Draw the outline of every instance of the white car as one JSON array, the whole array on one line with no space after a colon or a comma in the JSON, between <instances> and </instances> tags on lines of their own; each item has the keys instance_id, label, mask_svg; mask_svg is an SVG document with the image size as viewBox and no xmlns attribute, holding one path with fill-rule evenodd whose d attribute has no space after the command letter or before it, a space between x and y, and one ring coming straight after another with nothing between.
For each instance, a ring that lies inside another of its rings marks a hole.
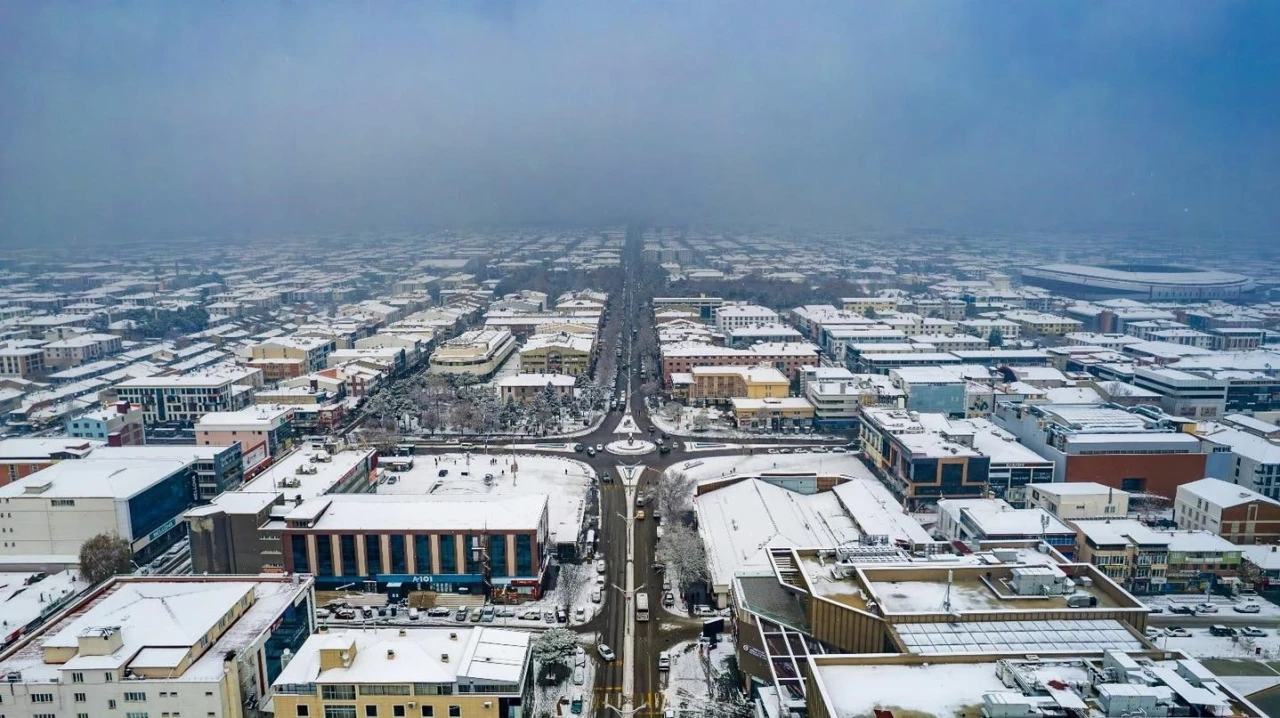
<instances>
[{"instance_id":1,"label":"white car","mask_svg":"<svg viewBox=\"0 0 1280 718\"><path fill-rule=\"evenodd\" d=\"M606 571L606 562L602 559L600 559L595 562L595 569L598 574L604 574Z\"/></svg>"},{"instance_id":2,"label":"white car","mask_svg":"<svg viewBox=\"0 0 1280 718\"><path fill-rule=\"evenodd\" d=\"M711 607L704 605L699 605L694 608L695 615L699 617L712 617L716 615L716 613Z\"/></svg>"},{"instance_id":3,"label":"white car","mask_svg":"<svg viewBox=\"0 0 1280 718\"><path fill-rule=\"evenodd\" d=\"M600 603L602 600L602 591L599 589L592 589L590 596L590 600L595 603Z\"/></svg>"},{"instance_id":4,"label":"white car","mask_svg":"<svg viewBox=\"0 0 1280 718\"><path fill-rule=\"evenodd\" d=\"M1268 635L1266 631L1256 627L1244 627L1239 630L1241 635L1251 637L1264 637Z\"/></svg>"},{"instance_id":5,"label":"white car","mask_svg":"<svg viewBox=\"0 0 1280 718\"><path fill-rule=\"evenodd\" d=\"M612 649L607 644L599 644L598 649L599 654L604 661L609 662L616 660L616 656Z\"/></svg>"},{"instance_id":6,"label":"white car","mask_svg":"<svg viewBox=\"0 0 1280 718\"><path fill-rule=\"evenodd\" d=\"M1172 638L1181 638L1190 637L1191 633L1187 629L1180 627L1169 627L1165 629L1166 635Z\"/></svg>"},{"instance_id":7,"label":"white car","mask_svg":"<svg viewBox=\"0 0 1280 718\"><path fill-rule=\"evenodd\" d=\"M1206 603L1202 603L1195 606L1196 613L1207 613L1212 614L1218 612L1218 608L1212 604Z\"/></svg>"},{"instance_id":8,"label":"white car","mask_svg":"<svg viewBox=\"0 0 1280 718\"><path fill-rule=\"evenodd\" d=\"M580 623L586 621L585 608L580 606L574 609L574 620Z\"/></svg>"},{"instance_id":9,"label":"white car","mask_svg":"<svg viewBox=\"0 0 1280 718\"><path fill-rule=\"evenodd\" d=\"M671 663L670 651L662 651L659 653L657 665L659 671L666 671L670 669Z\"/></svg>"},{"instance_id":10,"label":"white car","mask_svg":"<svg viewBox=\"0 0 1280 718\"><path fill-rule=\"evenodd\" d=\"M1160 638L1164 634L1160 629L1152 626L1147 626L1144 631L1146 638L1153 640Z\"/></svg>"},{"instance_id":11,"label":"white car","mask_svg":"<svg viewBox=\"0 0 1280 718\"><path fill-rule=\"evenodd\" d=\"M1233 606L1233 611L1246 614L1256 614L1261 612L1261 607L1259 604L1252 602L1244 603Z\"/></svg>"}]
</instances>

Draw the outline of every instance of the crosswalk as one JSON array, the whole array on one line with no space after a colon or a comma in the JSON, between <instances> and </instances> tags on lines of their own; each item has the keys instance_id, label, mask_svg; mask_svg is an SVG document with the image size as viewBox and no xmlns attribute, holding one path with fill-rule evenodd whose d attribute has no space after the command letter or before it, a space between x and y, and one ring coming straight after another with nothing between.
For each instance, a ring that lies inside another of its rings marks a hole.
<instances>
[{"instance_id":1,"label":"crosswalk","mask_svg":"<svg viewBox=\"0 0 1280 718\"><path fill-rule=\"evenodd\" d=\"M645 693L637 693L633 698L636 706L644 705L643 709L636 711L636 715L644 715L661 716L664 708L665 698L661 691L654 691ZM602 703L618 707L622 706L622 699L623 695L621 686L598 686L594 688L595 695Z\"/></svg>"}]
</instances>

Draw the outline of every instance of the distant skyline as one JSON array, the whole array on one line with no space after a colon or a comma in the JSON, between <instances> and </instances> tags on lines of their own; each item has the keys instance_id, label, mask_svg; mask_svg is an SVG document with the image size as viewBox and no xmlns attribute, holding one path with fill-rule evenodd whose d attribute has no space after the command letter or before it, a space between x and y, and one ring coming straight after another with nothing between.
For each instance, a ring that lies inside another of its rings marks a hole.
<instances>
[{"instance_id":1,"label":"distant skyline","mask_svg":"<svg viewBox=\"0 0 1280 718\"><path fill-rule=\"evenodd\" d=\"M1280 222L1280 5L1264 2L1144 2L570 3L548 2L70 4L31 1L0 5L0 243L12 246L175 236L372 230L440 226L644 222L1019 231L1132 230L1277 241Z\"/></svg>"}]
</instances>

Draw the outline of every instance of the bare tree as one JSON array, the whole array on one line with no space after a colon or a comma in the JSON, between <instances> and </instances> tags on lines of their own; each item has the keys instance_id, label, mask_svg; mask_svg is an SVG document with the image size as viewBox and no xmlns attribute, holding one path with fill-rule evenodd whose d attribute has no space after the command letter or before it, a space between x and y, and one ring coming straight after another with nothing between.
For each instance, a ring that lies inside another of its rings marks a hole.
<instances>
[{"instance_id":1,"label":"bare tree","mask_svg":"<svg viewBox=\"0 0 1280 718\"><path fill-rule=\"evenodd\" d=\"M664 536L659 542L656 554L661 561L666 564L670 573L674 573L677 586L683 594L696 583L709 581L710 577L709 568L704 546L700 536L691 529L681 523L673 523L665 527Z\"/></svg>"},{"instance_id":2,"label":"bare tree","mask_svg":"<svg viewBox=\"0 0 1280 718\"><path fill-rule=\"evenodd\" d=\"M663 474L655 490L659 509L669 522L678 521L678 517L688 512L692 507L692 499L697 483L692 477L681 471L672 469Z\"/></svg>"},{"instance_id":3,"label":"bare tree","mask_svg":"<svg viewBox=\"0 0 1280 718\"><path fill-rule=\"evenodd\" d=\"M132 550L128 541L117 534L97 534L83 543L79 551L80 570L83 577L93 585L115 575L129 573L132 559Z\"/></svg>"},{"instance_id":4,"label":"bare tree","mask_svg":"<svg viewBox=\"0 0 1280 718\"><path fill-rule=\"evenodd\" d=\"M585 572L584 568L581 564L573 563L561 563L557 580L557 591L566 612L571 614L574 606L581 597L584 584Z\"/></svg>"}]
</instances>

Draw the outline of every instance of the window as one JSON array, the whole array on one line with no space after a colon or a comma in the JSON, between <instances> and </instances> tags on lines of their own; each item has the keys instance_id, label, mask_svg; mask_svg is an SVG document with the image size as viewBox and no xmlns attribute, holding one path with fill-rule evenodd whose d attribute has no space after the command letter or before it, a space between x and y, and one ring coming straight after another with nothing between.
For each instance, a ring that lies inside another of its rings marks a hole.
<instances>
[{"instance_id":1,"label":"window","mask_svg":"<svg viewBox=\"0 0 1280 718\"><path fill-rule=\"evenodd\" d=\"M364 715L368 718L377 718L378 714L378 706L374 704L370 704L365 706Z\"/></svg>"},{"instance_id":2,"label":"window","mask_svg":"<svg viewBox=\"0 0 1280 718\"><path fill-rule=\"evenodd\" d=\"M51 499L50 503L52 507L75 507L75 499Z\"/></svg>"},{"instance_id":3,"label":"window","mask_svg":"<svg viewBox=\"0 0 1280 718\"><path fill-rule=\"evenodd\" d=\"M114 677L113 672L107 671L109 672L104 672L104 680L107 682L114 682Z\"/></svg>"},{"instance_id":4,"label":"window","mask_svg":"<svg viewBox=\"0 0 1280 718\"><path fill-rule=\"evenodd\" d=\"M396 705L392 707L393 713L393 718L403 718L406 716L405 707L402 705Z\"/></svg>"},{"instance_id":5,"label":"window","mask_svg":"<svg viewBox=\"0 0 1280 718\"><path fill-rule=\"evenodd\" d=\"M422 718L434 718L434 706L422 706L421 713Z\"/></svg>"},{"instance_id":6,"label":"window","mask_svg":"<svg viewBox=\"0 0 1280 718\"><path fill-rule=\"evenodd\" d=\"M39 693L37 694L31 694L31 702L36 703L53 703L53 694L49 693Z\"/></svg>"},{"instance_id":7,"label":"window","mask_svg":"<svg viewBox=\"0 0 1280 718\"><path fill-rule=\"evenodd\" d=\"M75 693L73 696L73 701L79 703L86 702L87 698L86 693Z\"/></svg>"},{"instance_id":8,"label":"window","mask_svg":"<svg viewBox=\"0 0 1280 718\"><path fill-rule=\"evenodd\" d=\"M357 718L356 710L355 706L324 706L324 718Z\"/></svg>"},{"instance_id":9,"label":"window","mask_svg":"<svg viewBox=\"0 0 1280 718\"><path fill-rule=\"evenodd\" d=\"M74 672L71 674L72 682L75 683L83 683L84 681L83 672Z\"/></svg>"},{"instance_id":10,"label":"window","mask_svg":"<svg viewBox=\"0 0 1280 718\"><path fill-rule=\"evenodd\" d=\"M126 718L149 718L148 714L145 712L126 712Z\"/></svg>"},{"instance_id":11,"label":"window","mask_svg":"<svg viewBox=\"0 0 1280 718\"><path fill-rule=\"evenodd\" d=\"M108 699L108 708L114 711L117 707L117 702L113 699Z\"/></svg>"},{"instance_id":12,"label":"window","mask_svg":"<svg viewBox=\"0 0 1280 718\"><path fill-rule=\"evenodd\" d=\"M354 701L356 697L355 685L322 685L321 688L322 699L327 701L332 700L349 700Z\"/></svg>"},{"instance_id":13,"label":"window","mask_svg":"<svg viewBox=\"0 0 1280 718\"><path fill-rule=\"evenodd\" d=\"M124 692L124 702L146 702L146 696L145 692Z\"/></svg>"},{"instance_id":14,"label":"window","mask_svg":"<svg viewBox=\"0 0 1280 718\"><path fill-rule=\"evenodd\" d=\"M450 705L448 708L448 714L450 718L460 718L461 714L461 710L459 705Z\"/></svg>"},{"instance_id":15,"label":"window","mask_svg":"<svg viewBox=\"0 0 1280 718\"><path fill-rule=\"evenodd\" d=\"M300 704L296 706L296 716L303 718L309 716L309 706L304 704Z\"/></svg>"}]
</instances>

